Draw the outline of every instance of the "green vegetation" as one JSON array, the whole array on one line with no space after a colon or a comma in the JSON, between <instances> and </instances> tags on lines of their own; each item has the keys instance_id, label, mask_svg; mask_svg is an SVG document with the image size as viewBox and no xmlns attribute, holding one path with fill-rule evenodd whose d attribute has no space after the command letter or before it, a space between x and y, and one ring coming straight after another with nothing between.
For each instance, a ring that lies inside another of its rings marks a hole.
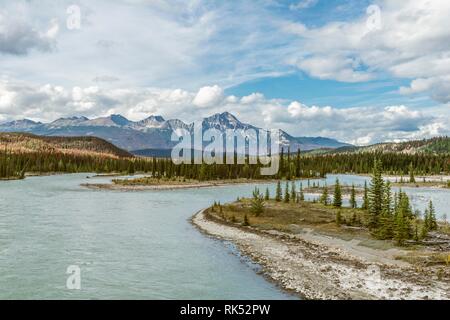
<instances>
[{"instance_id":1,"label":"green vegetation","mask_svg":"<svg viewBox=\"0 0 450 320\"><path fill-rule=\"evenodd\" d=\"M381 143L373 145L361 147L344 147L336 149L325 149L309 151L308 153L312 155L337 154L343 153L347 154L366 153L370 154L379 153L406 153L414 155L450 155L450 137L435 137L435 138L419 140L415 140L397 143Z\"/></svg>"},{"instance_id":2,"label":"green vegetation","mask_svg":"<svg viewBox=\"0 0 450 320\"><path fill-rule=\"evenodd\" d=\"M256 189L253 192L253 197L251 201L251 207L250 211L256 215L254 216L259 216L264 210L264 196L260 193L258 188L254 188Z\"/></svg>"},{"instance_id":3,"label":"green vegetation","mask_svg":"<svg viewBox=\"0 0 450 320\"><path fill-rule=\"evenodd\" d=\"M409 171L410 177L409 182L412 183L416 183L415 177L414 174L414 168L412 162L409 167Z\"/></svg>"},{"instance_id":4,"label":"green vegetation","mask_svg":"<svg viewBox=\"0 0 450 320\"><path fill-rule=\"evenodd\" d=\"M265 200L269 200L270 199L270 195L269 188L266 188L265 195Z\"/></svg>"},{"instance_id":5,"label":"green vegetation","mask_svg":"<svg viewBox=\"0 0 450 320\"><path fill-rule=\"evenodd\" d=\"M279 180L277 183L276 192L275 201L280 202L282 198L282 192L281 183Z\"/></svg>"},{"instance_id":6,"label":"green vegetation","mask_svg":"<svg viewBox=\"0 0 450 320\"><path fill-rule=\"evenodd\" d=\"M286 181L285 194L284 192L284 197L283 199L285 203L289 203L290 201L290 197L289 186L287 182Z\"/></svg>"},{"instance_id":7,"label":"green vegetation","mask_svg":"<svg viewBox=\"0 0 450 320\"><path fill-rule=\"evenodd\" d=\"M351 208L357 208L356 193L355 185L353 183L352 186L350 198L350 204Z\"/></svg>"},{"instance_id":8,"label":"green vegetation","mask_svg":"<svg viewBox=\"0 0 450 320\"><path fill-rule=\"evenodd\" d=\"M311 169L313 173L318 171L322 176L326 173L342 173L365 174L371 173L376 158L381 162L381 170L384 174L397 175L405 175L409 173L412 164L414 175L436 175L444 173L450 173L450 167L449 154L408 154L396 152L367 152L365 153L341 153L333 154L311 155L306 154L301 158L302 167L302 171L306 173Z\"/></svg>"},{"instance_id":9,"label":"green vegetation","mask_svg":"<svg viewBox=\"0 0 450 320\"><path fill-rule=\"evenodd\" d=\"M367 205L358 209L356 205L356 186L348 187L347 192L350 192L350 207L343 207L342 196L342 188L338 178L334 186L333 201L329 201L329 188L324 186L320 199L320 203L304 201L302 184L300 187L300 192L292 197L295 184L286 184L283 191L279 180L277 184L278 199L270 199L270 196L263 197L256 188L250 200L242 199L239 203L229 204L224 207L225 216L234 217L236 223L244 223L244 217L248 212L253 214L252 226L265 229L273 228L278 230L289 231L295 224L337 234L342 238L354 233L368 241L387 241L401 246L414 244L418 245L429 238L429 231L437 231L450 235L450 229L446 223L438 224L434 207L431 200L422 218L418 212L413 212L409 198L406 193L400 190L397 194L392 194L390 181L385 182L381 176L382 163L377 160L374 164L370 185L365 187L364 195ZM295 201L294 198L303 198L303 201Z\"/></svg>"},{"instance_id":10,"label":"green vegetation","mask_svg":"<svg viewBox=\"0 0 450 320\"><path fill-rule=\"evenodd\" d=\"M320 203L321 203L326 206L327 204L328 206L329 202L328 188L326 185L323 189L323 192L320 198Z\"/></svg>"},{"instance_id":11,"label":"green vegetation","mask_svg":"<svg viewBox=\"0 0 450 320\"><path fill-rule=\"evenodd\" d=\"M396 152L364 153L310 154L300 155L300 151L295 154L281 152L279 156L280 169L276 176L260 176L261 164L249 164L248 158L246 164L194 164L175 164L169 159L143 158L135 157L105 141L94 137L75 137L71 138L55 137L43 137L26 134L2 133L0 139L0 178L23 178L26 172L41 173L61 172L65 173L84 172L113 173L147 173L160 182L178 180L186 181L249 180L262 180L273 179L290 181L299 178L314 178L323 177L328 173L370 173L376 164L378 172L402 175L409 172L411 181L415 181L415 174L439 174L443 172L450 172L450 162L447 154L405 154ZM291 190L289 196L277 194L276 199L280 200L297 201L297 195L296 191ZM364 197L363 209L367 209L369 204L369 197ZM445 140L436 140L434 145L445 144ZM380 160L377 165L374 159ZM149 179L150 184L155 180Z\"/></svg>"},{"instance_id":12,"label":"green vegetation","mask_svg":"<svg viewBox=\"0 0 450 320\"><path fill-rule=\"evenodd\" d=\"M303 202L305 199L304 195L303 186L301 182L300 185L300 189L298 198L299 202Z\"/></svg>"},{"instance_id":13,"label":"green vegetation","mask_svg":"<svg viewBox=\"0 0 450 320\"><path fill-rule=\"evenodd\" d=\"M24 179L25 171L27 163L21 161L9 151L5 148L0 154L0 179Z\"/></svg>"},{"instance_id":14,"label":"green vegetation","mask_svg":"<svg viewBox=\"0 0 450 320\"><path fill-rule=\"evenodd\" d=\"M333 206L337 208L343 207L342 206L342 196L341 189L339 181L339 179L336 179L335 187L334 191L333 200Z\"/></svg>"}]
</instances>

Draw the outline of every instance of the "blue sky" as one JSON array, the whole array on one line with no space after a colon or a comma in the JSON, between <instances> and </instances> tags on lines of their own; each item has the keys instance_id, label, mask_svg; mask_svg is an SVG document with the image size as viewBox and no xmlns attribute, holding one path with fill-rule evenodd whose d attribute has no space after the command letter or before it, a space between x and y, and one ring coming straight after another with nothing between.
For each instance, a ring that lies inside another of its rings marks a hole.
<instances>
[{"instance_id":1,"label":"blue sky","mask_svg":"<svg viewBox=\"0 0 450 320\"><path fill-rule=\"evenodd\" d=\"M230 111L243 121L267 128L281 128L296 136L326 136L357 144L414 139L449 134L450 112L450 0L375 0L371 1L317 0L245 0L225 1L203 0L137 0L13 1L0 0L0 122L23 118L44 121L75 115L94 117L118 112L135 121L156 114L189 122L217 112Z\"/></svg>"}]
</instances>

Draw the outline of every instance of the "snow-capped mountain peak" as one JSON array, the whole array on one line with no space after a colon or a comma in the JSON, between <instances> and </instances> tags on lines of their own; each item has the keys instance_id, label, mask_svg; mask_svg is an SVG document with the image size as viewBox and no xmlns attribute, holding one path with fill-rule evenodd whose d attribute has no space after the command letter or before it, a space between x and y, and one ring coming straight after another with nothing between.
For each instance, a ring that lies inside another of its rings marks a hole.
<instances>
[{"instance_id":1,"label":"snow-capped mountain peak","mask_svg":"<svg viewBox=\"0 0 450 320\"><path fill-rule=\"evenodd\" d=\"M152 115L152 116L137 122L136 125L141 127L150 128L160 128L164 125L165 121L165 119L161 116L156 116Z\"/></svg>"},{"instance_id":2,"label":"snow-capped mountain peak","mask_svg":"<svg viewBox=\"0 0 450 320\"><path fill-rule=\"evenodd\" d=\"M96 136L112 142L119 147L130 151L137 150L153 150L170 149L177 143L172 140L172 133L181 134L182 129L192 132L194 124L187 124L177 119L166 120L161 116L153 115L143 120L134 122L118 114L114 114L109 116L92 119L84 117L77 117L61 118L50 123L45 124L26 119L14 121L0 125L0 132L10 132L17 131L34 133L40 135L63 136ZM291 152L295 152L299 149L304 150L309 150L323 148L336 148L349 145L333 139L324 138L294 137L285 132L280 130L281 139L280 143L282 148L286 150L289 148ZM235 130L258 129L254 126L240 121L232 114L228 112L223 112L204 118L202 124L203 130L214 128L224 132L229 129Z\"/></svg>"}]
</instances>

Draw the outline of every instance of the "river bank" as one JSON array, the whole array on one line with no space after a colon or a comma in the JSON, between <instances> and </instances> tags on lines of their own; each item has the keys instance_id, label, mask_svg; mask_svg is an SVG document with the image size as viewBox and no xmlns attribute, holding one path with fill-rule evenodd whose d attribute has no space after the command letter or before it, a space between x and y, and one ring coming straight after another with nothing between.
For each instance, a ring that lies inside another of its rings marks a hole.
<instances>
[{"instance_id":1,"label":"river bank","mask_svg":"<svg viewBox=\"0 0 450 320\"><path fill-rule=\"evenodd\" d=\"M276 182L276 180L257 180L239 179L227 180L207 181L201 182L203 181L155 181L150 184L128 183L124 183L121 181L128 181L125 179L120 179L118 184L113 181L112 183L86 183L80 185L83 187L95 190L105 190L128 191L138 191L161 190L193 189L200 188L204 188L221 187L233 185L249 185L266 184ZM129 179L129 181L133 181L133 179Z\"/></svg>"},{"instance_id":2,"label":"river bank","mask_svg":"<svg viewBox=\"0 0 450 320\"><path fill-rule=\"evenodd\" d=\"M242 227L238 225L225 222L210 216L201 211L192 218L192 223L203 232L213 237L234 243L241 252L263 267L264 274L283 288L296 293L300 296L307 299L450 299L450 293L449 278L439 280L434 269L419 268L397 257L409 254L405 250L394 248L383 250L367 247L354 240L349 241L320 234L311 229L306 228L294 234L270 230L263 230L251 227Z\"/></svg>"}]
</instances>

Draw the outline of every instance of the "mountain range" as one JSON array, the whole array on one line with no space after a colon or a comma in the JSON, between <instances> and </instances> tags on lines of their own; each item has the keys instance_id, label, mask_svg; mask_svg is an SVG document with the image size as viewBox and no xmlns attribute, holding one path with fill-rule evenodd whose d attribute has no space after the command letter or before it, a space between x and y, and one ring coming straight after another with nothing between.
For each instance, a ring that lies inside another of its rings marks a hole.
<instances>
[{"instance_id":1,"label":"mountain range","mask_svg":"<svg viewBox=\"0 0 450 320\"><path fill-rule=\"evenodd\" d=\"M166 120L161 116L153 115L140 121L131 121L121 115L115 114L110 116L91 119L83 116L77 116L65 118L61 118L49 123L37 122L27 119L12 121L0 125L0 132L26 132L46 136L93 136L102 138L119 147L137 155L152 156L170 154L170 151L176 143L171 141L172 132L182 129L192 131L194 125L185 123L177 119ZM294 137L280 129L281 141L283 148L289 147L292 153L300 149L304 151L319 149L334 149L344 147L351 147L351 145L333 139L321 137ZM223 132L228 129L260 129L255 126L241 122L235 116L228 112L222 112L203 119L202 124L203 130L214 128Z\"/></svg>"}]
</instances>

